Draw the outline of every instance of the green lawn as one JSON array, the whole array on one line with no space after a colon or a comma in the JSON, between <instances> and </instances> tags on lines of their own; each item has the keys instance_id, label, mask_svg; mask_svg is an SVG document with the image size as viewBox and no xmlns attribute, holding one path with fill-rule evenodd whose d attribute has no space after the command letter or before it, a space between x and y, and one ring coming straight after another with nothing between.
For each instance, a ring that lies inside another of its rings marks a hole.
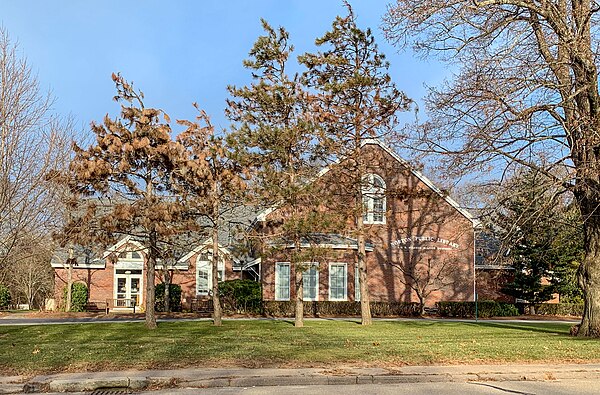
<instances>
[{"instance_id":1,"label":"green lawn","mask_svg":"<svg viewBox=\"0 0 600 395\"><path fill-rule=\"evenodd\" d=\"M568 335L571 324L532 323L523 324L482 322L476 323L416 321L376 321L371 327L361 327L357 322L343 321L307 321L304 328L294 328L291 321L264 321L236 320L225 321L223 327L213 327L210 322L178 322L160 323L157 330L149 331L140 323L93 324L0 327L0 373L37 373L59 371L100 370L130 368L170 368L190 366L222 367L227 366L270 367L356 365L365 366L398 366L402 365L553 362L600 362L600 341L575 338Z\"/></svg>"}]
</instances>

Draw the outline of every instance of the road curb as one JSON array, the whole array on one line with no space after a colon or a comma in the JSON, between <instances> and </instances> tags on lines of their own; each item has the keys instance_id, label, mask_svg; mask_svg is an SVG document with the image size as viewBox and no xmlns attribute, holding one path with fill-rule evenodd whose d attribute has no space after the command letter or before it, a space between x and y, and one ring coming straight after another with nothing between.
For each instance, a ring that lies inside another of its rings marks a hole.
<instances>
[{"instance_id":1,"label":"road curb","mask_svg":"<svg viewBox=\"0 0 600 395\"><path fill-rule=\"evenodd\" d=\"M424 383L445 382L487 382L516 381L544 381L563 380L600 379L600 369L541 369L536 371L528 371L518 372L508 369L504 372L495 371L437 372L433 373L419 372L396 373L390 374L360 374L330 375L318 372L305 374L291 375L272 373L267 375L241 374L226 377L222 376L207 377L203 378L178 376L175 371L173 375L151 376L124 376L116 377L59 379L51 378L30 381L23 386L23 391L27 393L36 393L49 391L58 392L88 392L104 388L129 388L133 390L141 390L151 388L200 388L283 386L381 384Z\"/></svg>"}]
</instances>

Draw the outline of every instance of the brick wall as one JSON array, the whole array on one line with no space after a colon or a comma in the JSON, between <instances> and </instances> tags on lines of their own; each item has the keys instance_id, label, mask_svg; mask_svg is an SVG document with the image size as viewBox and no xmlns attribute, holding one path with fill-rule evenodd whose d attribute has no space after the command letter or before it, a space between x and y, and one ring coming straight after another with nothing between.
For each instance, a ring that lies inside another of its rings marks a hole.
<instances>
[{"instance_id":1,"label":"brick wall","mask_svg":"<svg viewBox=\"0 0 600 395\"><path fill-rule=\"evenodd\" d=\"M95 269L73 268L73 282L83 282L88 287L89 293L89 302L95 301L102 302L115 297L114 291L115 271L114 264L107 260L105 269ZM183 270L175 269L173 272L172 283L179 284L182 288L182 303L184 308L190 304L192 298L196 297L196 261L198 253L190 257L188 270ZM55 277L55 288L54 295L59 307L64 307L63 297L64 289L67 283L68 270L61 268L55 268L54 279ZM240 278L240 272L233 272L231 259L225 259L225 279L230 280ZM157 269L156 273L155 284L163 282L163 272ZM145 284L145 270L142 273L142 284ZM127 249L128 245L124 245L118 252ZM143 300L145 300L145 285L143 285Z\"/></svg>"},{"instance_id":2,"label":"brick wall","mask_svg":"<svg viewBox=\"0 0 600 395\"><path fill-rule=\"evenodd\" d=\"M514 280L514 270L500 269L476 269L476 279L478 298L480 300L491 300L511 303L515 303L515 298L500 292L504 285Z\"/></svg>"},{"instance_id":3,"label":"brick wall","mask_svg":"<svg viewBox=\"0 0 600 395\"><path fill-rule=\"evenodd\" d=\"M367 253L367 265L371 301L417 302L416 294L406 284L413 282L400 268L422 270L431 262L433 272L442 270L445 284L442 289L431 294L426 304L431 305L440 300L463 301L474 300L474 236L472 222L426 185L403 165L377 145L366 145L363 151L371 173L378 174L386 183L386 223L366 225L368 243L373 245L374 250ZM353 207L354 203L341 188L349 183L347 177L333 169L317 181L323 184L323 189L332 191L340 197L336 200L339 206L326 209L343 211L345 207ZM268 256L262 260L263 296L265 300L274 300L275 286L274 264L278 260L286 261L285 256ZM348 263L348 300L354 300L354 281L356 253L353 249L339 253L343 257L330 260ZM328 300L328 264L321 264L319 268L319 300ZM276 211L268 216L262 232L267 234L275 232L278 225L271 218L284 217ZM353 222L349 218L343 234L352 237ZM292 282L291 300L294 295ZM290 278L294 278L293 267Z\"/></svg>"}]
</instances>

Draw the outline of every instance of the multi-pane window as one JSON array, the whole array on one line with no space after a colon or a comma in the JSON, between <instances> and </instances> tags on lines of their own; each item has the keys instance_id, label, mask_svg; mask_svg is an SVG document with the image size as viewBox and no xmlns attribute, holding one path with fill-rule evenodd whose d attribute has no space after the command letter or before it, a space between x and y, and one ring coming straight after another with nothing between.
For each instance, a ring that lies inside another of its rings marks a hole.
<instances>
[{"instance_id":1,"label":"multi-pane window","mask_svg":"<svg viewBox=\"0 0 600 395\"><path fill-rule=\"evenodd\" d=\"M318 268L316 264L312 264L309 268L303 272L303 300L308 301L314 301L318 300Z\"/></svg>"},{"instance_id":2,"label":"multi-pane window","mask_svg":"<svg viewBox=\"0 0 600 395\"><path fill-rule=\"evenodd\" d=\"M123 252L119 253L119 259L128 260L142 260L142 257L140 253L136 251L121 251Z\"/></svg>"},{"instance_id":3,"label":"multi-pane window","mask_svg":"<svg viewBox=\"0 0 600 395\"><path fill-rule=\"evenodd\" d=\"M290 300L290 264L286 262L277 262L275 268L275 300Z\"/></svg>"},{"instance_id":4,"label":"multi-pane window","mask_svg":"<svg viewBox=\"0 0 600 395\"><path fill-rule=\"evenodd\" d=\"M197 295L208 295L210 288L209 284L210 272L210 262L204 261L200 261L197 266Z\"/></svg>"},{"instance_id":5,"label":"multi-pane window","mask_svg":"<svg viewBox=\"0 0 600 395\"><path fill-rule=\"evenodd\" d=\"M199 255L196 266L197 270L197 295L208 295L210 290L212 289L212 252L208 251ZM225 266L223 260L219 259L217 275L219 281L223 281L225 278Z\"/></svg>"},{"instance_id":6,"label":"multi-pane window","mask_svg":"<svg viewBox=\"0 0 600 395\"><path fill-rule=\"evenodd\" d=\"M381 177L375 174L369 174L363 178L362 192L363 196L363 221L367 224L385 224L386 201L385 192L386 187L385 183Z\"/></svg>"},{"instance_id":7,"label":"multi-pane window","mask_svg":"<svg viewBox=\"0 0 600 395\"><path fill-rule=\"evenodd\" d=\"M339 301L347 299L347 267L346 263L330 263L329 268L329 300L337 300Z\"/></svg>"}]
</instances>

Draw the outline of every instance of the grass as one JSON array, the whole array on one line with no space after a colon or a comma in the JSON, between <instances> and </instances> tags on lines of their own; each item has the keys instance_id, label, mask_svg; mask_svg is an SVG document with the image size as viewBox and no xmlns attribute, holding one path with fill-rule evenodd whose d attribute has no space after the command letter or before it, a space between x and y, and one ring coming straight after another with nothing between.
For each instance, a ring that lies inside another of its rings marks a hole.
<instances>
[{"instance_id":1,"label":"grass","mask_svg":"<svg viewBox=\"0 0 600 395\"><path fill-rule=\"evenodd\" d=\"M0 326L0 374L24 374L92 370L171 368L191 366L213 367L234 366L257 367L307 367L345 365L393 367L407 365L501 363L600 362L600 341L569 337L570 324L542 323L478 323L415 321L376 321L371 327L362 327L354 321L307 321L304 328L294 328L291 321L268 321L235 320L224 322L223 327L213 327L210 322L161 322L157 330L149 331L140 323L89 324L30 326Z\"/></svg>"}]
</instances>

